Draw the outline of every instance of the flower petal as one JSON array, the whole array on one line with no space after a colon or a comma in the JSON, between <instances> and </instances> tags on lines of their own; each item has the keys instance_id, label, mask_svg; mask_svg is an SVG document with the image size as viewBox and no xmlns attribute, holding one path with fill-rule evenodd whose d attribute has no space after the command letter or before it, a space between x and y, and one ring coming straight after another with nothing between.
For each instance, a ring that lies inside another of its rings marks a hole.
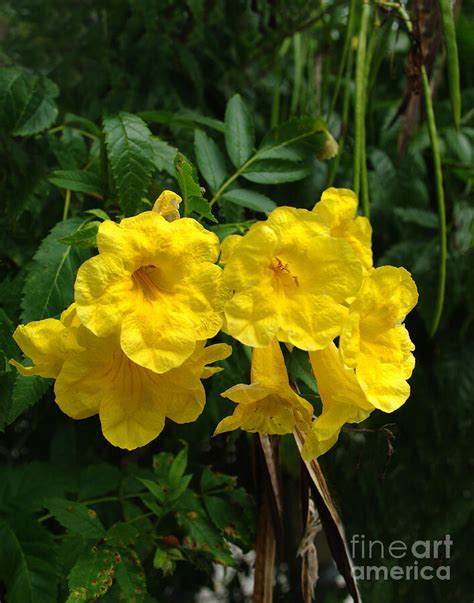
<instances>
[{"instance_id":1,"label":"flower petal","mask_svg":"<svg viewBox=\"0 0 474 603\"><path fill-rule=\"evenodd\" d=\"M98 336L106 336L120 329L122 318L133 308L136 297L131 273L126 270L121 259L109 253L103 253L88 260L79 268L75 284L75 294L77 313L82 323Z\"/></svg>"},{"instance_id":2,"label":"flower petal","mask_svg":"<svg viewBox=\"0 0 474 603\"><path fill-rule=\"evenodd\" d=\"M10 361L22 375L38 375L47 378L57 378L66 356L67 350L73 343L67 329L61 321L49 318L39 321L35 321L17 327L13 335L15 341L26 356L30 357L35 366L25 367L14 360Z\"/></svg>"}]
</instances>

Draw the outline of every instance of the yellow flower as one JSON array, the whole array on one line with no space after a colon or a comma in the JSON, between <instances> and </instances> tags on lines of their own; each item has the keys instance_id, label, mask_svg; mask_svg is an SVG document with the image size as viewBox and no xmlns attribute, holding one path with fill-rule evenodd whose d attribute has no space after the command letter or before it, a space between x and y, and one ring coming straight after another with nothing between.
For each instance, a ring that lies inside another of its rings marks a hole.
<instances>
[{"instance_id":1,"label":"yellow flower","mask_svg":"<svg viewBox=\"0 0 474 603\"><path fill-rule=\"evenodd\" d=\"M133 362L123 353L117 334L99 338L83 326L59 327L60 321L46 319L39 329L39 322L20 327L22 348L35 362L38 358L43 363L43 355L48 347L54 351L60 349L61 354L56 354L54 372L50 370L48 376L57 377L54 388L57 403L61 410L74 419L81 419L99 414L103 434L113 445L130 450L145 445L158 436L162 430L167 417L179 424L194 421L202 412L205 402L205 391L200 379L210 376L216 369L208 368L207 364L227 357L231 352L231 347L224 344L212 345L206 348L203 341L197 342L194 353L179 367L162 374L158 374ZM64 337L65 328L69 334Z\"/></svg>"},{"instance_id":2,"label":"yellow flower","mask_svg":"<svg viewBox=\"0 0 474 603\"><path fill-rule=\"evenodd\" d=\"M391 412L401 406L409 397L410 388L406 380L411 376L415 361L412 353L414 346L405 327L401 324L408 313L417 304L418 295L416 286L409 272L402 268L384 266L374 270L366 279L359 293L350 306L348 316L340 337L340 355L346 367L354 369L358 381L367 398L373 406L387 412Z\"/></svg>"},{"instance_id":3,"label":"yellow flower","mask_svg":"<svg viewBox=\"0 0 474 603\"><path fill-rule=\"evenodd\" d=\"M254 348L252 354L251 385L239 384L220 394L238 404L232 416L224 418L217 426L214 435L240 428L247 431L269 434L284 434L292 432L296 424L305 432L309 427L313 410L312 405L296 394L290 386L283 357L279 343L274 339L271 344L264 348Z\"/></svg>"},{"instance_id":4,"label":"yellow flower","mask_svg":"<svg viewBox=\"0 0 474 603\"><path fill-rule=\"evenodd\" d=\"M9 361L22 374L26 376L38 375L45 378L56 378L60 372L67 353L72 349L77 348L76 338L73 330L77 323L73 304L70 308L63 312L60 320L48 319L31 322L26 325L19 325L13 334L13 338L22 351L34 362L33 366L24 366L13 359Z\"/></svg>"},{"instance_id":5,"label":"yellow flower","mask_svg":"<svg viewBox=\"0 0 474 603\"><path fill-rule=\"evenodd\" d=\"M97 239L99 254L85 262L79 269L75 286L77 309L81 322L97 336L104 337L114 334L119 335L122 349L133 362L158 373L163 373L182 364L193 352L196 341L213 337L221 329L223 303L222 270L214 264L218 257L219 245L216 235L208 231L193 219L185 218L170 222L156 212L150 211L131 218L126 218L119 224L107 220L100 225Z\"/></svg>"},{"instance_id":6,"label":"yellow flower","mask_svg":"<svg viewBox=\"0 0 474 603\"><path fill-rule=\"evenodd\" d=\"M152 210L160 214L169 222L171 222L180 218L179 206L182 201L181 197L172 191L166 190L159 195L155 202Z\"/></svg>"},{"instance_id":7,"label":"yellow flower","mask_svg":"<svg viewBox=\"0 0 474 603\"><path fill-rule=\"evenodd\" d=\"M229 245L224 247L225 263L223 280L226 288L234 292L233 297L225 304L225 319L224 330L243 343L255 347L263 347L269 345L274 337L280 341L292 344L304 350L313 350L325 348L340 332L347 313L344 301L358 292L362 279L362 265L348 243L341 239L330 236L330 229L311 211L280 206L272 212L267 221L255 223L243 237L232 239Z\"/></svg>"},{"instance_id":8,"label":"yellow flower","mask_svg":"<svg viewBox=\"0 0 474 603\"><path fill-rule=\"evenodd\" d=\"M320 220L330 228L331 236L345 239L351 246L366 270L371 270L373 263L371 245L372 229L368 219L357 215L358 200L354 192L348 189L329 188L323 192L321 199L314 207L312 211Z\"/></svg>"},{"instance_id":9,"label":"yellow flower","mask_svg":"<svg viewBox=\"0 0 474 603\"><path fill-rule=\"evenodd\" d=\"M362 389L358 383L353 370L345 368L342 364L336 347L332 342L326 349L309 353L313 372L317 382L319 394L322 402L322 414L312 422L311 430L307 433L302 451L303 459L309 460L325 453L336 443L341 429L345 423L359 423L369 416L374 407L367 399Z\"/></svg>"}]
</instances>

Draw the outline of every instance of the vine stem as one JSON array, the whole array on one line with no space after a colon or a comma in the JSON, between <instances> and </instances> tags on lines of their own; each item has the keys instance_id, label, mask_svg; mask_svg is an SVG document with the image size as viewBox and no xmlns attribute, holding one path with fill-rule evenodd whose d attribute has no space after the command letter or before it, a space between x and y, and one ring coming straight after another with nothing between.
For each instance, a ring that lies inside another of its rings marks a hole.
<instances>
[{"instance_id":1,"label":"vine stem","mask_svg":"<svg viewBox=\"0 0 474 603\"><path fill-rule=\"evenodd\" d=\"M356 62L355 103L355 113L354 117L355 125L355 138L353 186L355 192L358 196L361 186L361 178L363 174L363 168L362 163L365 159L365 108L366 96L365 92L366 74L367 34L370 15L370 5L368 0L364 0L362 10L361 22L358 39ZM369 216L368 195L363 194L362 203L363 212L365 216Z\"/></svg>"},{"instance_id":2,"label":"vine stem","mask_svg":"<svg viewBox=\"0 0 474 603\"><path fill-rule=\"evenodd\" d=\"M430 330L430 336L433 337L439 326L443 310L445 297L446 281L447 243L446 208L443 182L442 165L436 124L428 76L425 66L421 66L421 74L423 93L425 104L427 123L433 157L435 176L435 183L437 198L439 226L439 239L440 249L438 282L434 316ZM409 34L413 34L413 25L405 8L399 2L391 2L384 0L378 0L377 4L383 7L390 8L397 10L405 25Z\"/></svg>"},{"instance_id":3,"label":"vine stem","mask_svg":"<svg viewBox=\"0 0 474 603\"><path fill-rule=\"evenodd\" d=\"M439 238L440 248L439 267L438 284L435 311L429 335L434 336L439 326L444 304L446 284L447 239L446 216L445 199L443 183L442 166L436 125L428 77L425 67L423 65L421 69L423 91L424 95L427 121L433 157L435 176L435 185L437 194L439 223Z\"/></svg>"},{"instance_id":4,"label":"vine stem","mask_svg":"<svg viewBox=\"0 0 474 603\"><path fill-rule=\"evenodd\" d=\"M64 205L63 212L63 218L61 219L65 220L67 219L70 207L71 195L71 190L67 188L66 192Z\"/></svg>"},{"instance_id":5,"label":"vine stem","mask_svg":"<svg viewBox=\"0 0 474 603\"><path fill-rule=\"evenodd\" d=\"M141 492L137 493L119 496L106 496L93 499L89 499L80 501L71 501L71 505L77 502L84 505L90 505L103 503L108 502L120 502L127 499L138 498L148 493L149 492ZM53 517L53 514L49 513L42 516L37 521L41 523Z\"/></svg>"}]
</instances>

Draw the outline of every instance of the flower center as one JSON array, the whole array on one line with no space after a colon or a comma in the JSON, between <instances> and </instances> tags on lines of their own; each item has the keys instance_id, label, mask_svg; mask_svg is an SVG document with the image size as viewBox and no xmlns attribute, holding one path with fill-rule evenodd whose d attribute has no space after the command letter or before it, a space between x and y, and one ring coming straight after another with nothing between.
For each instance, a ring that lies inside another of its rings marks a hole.
<instances>
[{"instance_id":1,"label":"flower center","mask_svg":"<svg viewBox=\"0 0 474 603\"><path fill-rule=\"evenodd\" d=\"M278 257L276 256L272 258L270 268L283 286L294 286L299 287L298 277L292 274L289 267L289 263L285 263Z\"/></svg>"},{"instance_id":2,"label":"flower center","mask_svg":"<svg viewBox=\"0 0 474 603\"><path fill-rule=\"evenodd\" d=\"M160 271L155 265L147 265L139 268L132 275L132 279L135 285L142 293L145 298L151 301L157 300L163 291L160 281Z\"/></svg>"}]
</instances>

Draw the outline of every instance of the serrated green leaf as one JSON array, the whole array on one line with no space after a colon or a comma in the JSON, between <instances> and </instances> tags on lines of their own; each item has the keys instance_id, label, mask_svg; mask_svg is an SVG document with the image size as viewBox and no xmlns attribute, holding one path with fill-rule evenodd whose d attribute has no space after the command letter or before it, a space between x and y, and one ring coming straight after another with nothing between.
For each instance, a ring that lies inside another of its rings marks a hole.
<instances>
[{"instance_id":1,"label":"serrated green leaf","mask_svg":"<svg viewBox=\"0 0 474 603\"><path fill-rule=\"evenodd\" d=\"M271 212L271 211L278 206L268 197L260 193L246 189L232 189L225 192L221 197L221 199L252 210L265 213Z\"/></svg>"},{"instance_id":2,"label":"serrated green leaf","mask_svg":"<svg viewBox=\"0 0 474 603\"><path fill-rule=\"evenodd\" d=\"M189 201L189 199L193 197L202 198L202 191L199 184L195 168L186 158L183 154L177 153L175 160L175 173L180 189L181 195L186 207Z\"/></svg>"},{"instance_id":3,"label":"serrated green leaf","mask_svg":"<svg viewBox=\"0 0 474 603\"><path fill-rule=\"evenodd\" d=\"M74 246L86 248L95 247L97 246L97 235L100 224L100 221L90 221L80 225L78 229L66 237L62 237L59 241L64 244Z\"/></svg>"},{"instance_id":4,"label":"serrated green leaf","mask_svg":"<svg viewBox=\"0 0 474 603\"><path fill-rule=\"evenodd\" d=\"M163 487L157 483L147 479L138 478L140 482L144 484L145 486L155 498L161 502L165 502L166 496L163 490Z\"/></svg>"},{"instance_id":5,"label":"serrated green leaf","mask_svg":"<svg viewBox=\"0 0 474 603\"><path fill-rule=\"evenodd\" d=\"M95 539L97 540L104 536L105 532L105 528L94 510L81 503L59 498L52 498L45 500L45 506L60 524L70 532L76 534L81 535L85 538Z\"/></svg>"},{"instance_id":6,"label":"serrated green leaf","mask_svg":"<svg viewBox=\"0 0 474 603\"><path fill-rule=\"evenodd\" d=\"M100 209L91 209L85 211L86 214L90 214L104 221L110 220L111 219L109 216L104 210Z\"/></svg>"},{"instance_id":7,"label":"serrated green leaf","mask_svg":"<svg viewBox=\"0 0 474 603\"><path fill-rule=\"evenodd\" d=\"M57 603L57 571L56 546L49 532L39 525L35 519L24 516L17 515L8 519L0 518L0 577L6 588L6 602L15 603Z\"/></svg>"},{"instance_id":8,"label":"serrated green leaf","mask_svg":"<svg viewBox=\"0 0 474 603\"><path fill-rule=\"evenodd\" d=\"M42 242L27 270L21 305L23 311L21 317L23 323L58 315L73 301L73 285L77 269L81 263L90 257L90 251L74 247L66 247L58 240L73 232L83 221L79 218L71 218L56 225Z\"/></svg>"},{"instance_id":9,"label":"serrated green leaf","mask_svg":"<svg viewBox=\"0 0 474 603\"><path fill-rule=\"evenodd\" d=\"M83 193L93 194L101 196L103 195L101 180L99 176L95 173L81 170L58 170L53 172L48 179L51 183L60 188Z\"/></svg>"},{"instance_id":10,"label":"serrated green leaf","mask_svg":"<svg viewBox=\"0 0 474 603\"><path fill-rule=\"evenodd\" d=\"M147 191L150 183L154 162L154 154L152 143L151 133L144 121L137 116L129 113L122 112L117 115L104 118L103 124L106 140L107 154L118 193L120 206L126 216L134 215L140 201Z\"/></svg>"},{"instance_id":11,"label":"serrated green leaf","mask_svg":"<svg viewBox=\"0 0 474 603\"><path fill-rule=\"evenodd\" d=\"M153 137L151 141L153 150L154 164L157 170L167 172L170 176L175 177L175 160L177 152L177 148L173 147L163 140L156 137Z\"/></svg>"},{"instance_id":12,"label":"serrated green leaf","mask_svg":"<svg viewBox=\"0 0 474 603\"><path fill-rule=\"evenodd\" d=\"M236 477L223 474L212 471L210 467L205 467L201 476L201 481L200 483L202 492L206 494L217 491L229 491L235 488L237 481Z\"/></svg>"},{"instance_id":13,"label":"serrated green leaf","mask_svg":"<svg viewBox=\"0 0 474 603\"><path fill-rule=\"evenodd\" d=\"M186 445L176 456L171 465L168 475L168 479L171 487L173 487L179 482L183 475L187 465L188 461L188 449Z\"/></svg>"},{"instance_id":14,"label":"serrated green leaf","mask_svg":"<svg viewBox=\"0 0 474 603\"><path fill-rule=\"evenodd\" d=\"M58 88L52 81L45 77L38 77L16 68L5 68L0 70L0 127L18 136L28 136L33 135L51 126L57 117L58 110L54 100L58 94Z\"/></svg>"},{"instance_id":15,"label":"serrated green leaf","mask_svg":"<svg viewBox=\"0 0 474 603\"><path fill-rule=\"evenodd\" d=\"M104 545L92 547L90 550L82 554L77 561L68 576L69 596L66 603L85 603L99 598L106 594L112 585L115 575L117 560L121 559L121 555L115 550Z\"/></svg>"},{"instance_id":16,"label":"serrated green leaf","mask_svg":"<svg viewBox=\"0 0 474 603\"><path fill-rule=\"evenodd\" d=\"M255 130L253 120L250 112L238 93L231 98L226 107L225 120L225 139L227 151L232 162L235 167L239 168L251 157L255 144Z\"/></svg>"},{"instance_id":17,"label":"serrated green leaf","mask_svg":"<svg viewBox=\"0 0 474 603\"><path fill-rule=\"evenodd\" d=\"M82 500L104 495L118 488L123 476L121 471L114 465L106 463L97 463L81 468L79 476L79 486L78 497Z\"/></svg>"},{"instance_id":18,"label":"serrated green leaf","mask_svg":"<svg viewBox=\"0 0 474 603\"><path fill-rule=\"evenodd\" d=\"M394 213L405 222L415 224L427 228L437 230L439 223L438 215L433 212L416 208L404 208L398 207L394 209Z\"/></svg>"},{"instance_id":19,"label":"serrated green leaf","mask_svg":"<svg viewBox=\"0 0 474 603\"><path fill-rule=\"evenodd\" d=\"M143 603L147 592L145 575L141 564L136 554L130 548L126 551L121 552L121 561L116 564L116 580L120 589L123 601L127 603Z\"/></svg>"},{"instance_id":20,"label":"serrated green leaf","mask_svg":"<svg viewBox=\"0 0 474 603\"><path fill-rule=\"evenodd\" d=\"M76 477L71 471L69 467L61 466L46 462L33 461L25 464L2 468L2 478L0 482L0 503L1 513L14 512L20 508L37 509L43 509L43 500L47 497L63 497L66 491L75 491L77 486Z\"/></svg>"},{"instance_id":21,"label":"serrated green leaf","mask_svg":"<svg viewBox=\"0 0 474 603\"><path fill-rule=\"evenodd\" d=\"M221 536L199 501L198 497L195 493L188 490L179 500L176 506L176 517L178 524L186 531L186 539L188 544L192 550L202 552L210 556L215 562L227 565L233 565L233 559L224 540Z\"/></svg>"},{"instance_id":22,"label":"serrated green leaf","mask_svg":"<svg viewBox=\"0 0 474 603\"><path fill-rule=\"evenodd\" d=\"M130 523L121 522L117 522L108 530L104 537L104 542L111 546L116 546L120 547L130 545L139 537L140 533L136 526Z\"/></svg>"},{"instance_id":23,"label":"serrated green leaf","mask_svg":"<svg viewBox=\"0 0 474 603\"><path fill-rule=\"evenodd\" d=\"M202 175L208 184L212 193L215 193L227 177L227 172L224 158L217 144L202 130L195 130L194 145L198 167Z\"/></svg>"},{"instance_id":24,"label":"serrated green leaf","mask_svg":"<svg viewBox=\"0 0 474 603\"><path fill-rule=\"evenodd\" d=\"M174 485L170 485L170 488L168 496L168 501L172 502L178 499L185 492L189 485L191 481L193 476L190 474L182 476L179 480L176 481Z\"/></svg>"},{"instance_id":25,"label":"serrated green leaf","mask_svg":"<svg viewBox=\"0 0 474 603\"><path fill-rule=\"evenodd\" d=\"M251 163L247 169L242 173L243 177L252 182L263 184L277 184L296 181L300 180L306 177L310 174L312 169L311 164L307 163L298 163L283 159L261 159Z\"/></svg>"},{"instance_id":26,"label":"serrated green leaf","mask_svg":"<svg viewBox=\"0 0 474 603\"><path fill-rule=\"evenodd\" d=\"M12 392L11 403L6 420L7 425L13 423L25 410L38 402L46 392L52 383L52 379L47 379L36 376L25 376L17 373Z\"/></svg>"},{"instance_id":27,"label":"serrated green leaf","mask_svg":"<svg viewBox=\"0 0 474 603\"><path fill-rule=\"evenodd\" d=\"M165 124L171 126L195 129L197 127L202 126L210 128L223 133L224 131L224 124L222 121L204 116L192 111L171 112L162 110L164 111L147 111L138 113L139 117L148 122L153 123Z\"/></svg>"},{"instance_id":28,"label":"serrated green leaf","mask_svg":"<svg viewBox=\"0 0 474 603\"><path fill-rule=\"evenodd\" d=\"M202 197L196 197L194 196L189 198L188 203L188 213L190 214L194 212L215 223L219 222L212 213L210 202Z\"/></svg>"}]
</instances>

